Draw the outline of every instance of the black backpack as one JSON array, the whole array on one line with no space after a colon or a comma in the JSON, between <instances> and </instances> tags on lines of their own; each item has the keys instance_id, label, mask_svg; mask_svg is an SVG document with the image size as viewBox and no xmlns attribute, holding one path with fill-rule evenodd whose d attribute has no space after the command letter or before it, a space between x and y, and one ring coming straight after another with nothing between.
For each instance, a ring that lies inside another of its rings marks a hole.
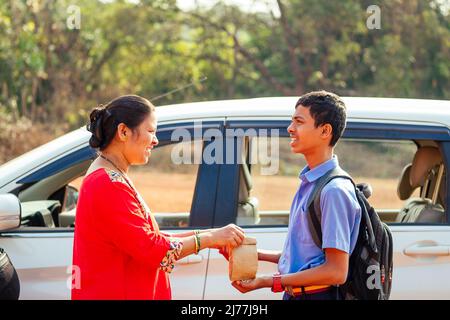
<instances>
[{"instance_id":1,"label":"black backpack","mask_svg":"<svg viewBox=\"0 0 450 320\"><path fill-rule=\"evenodd\" d=\"M381 221L377 213L367 200L370 194L367 184L360 184L356 185L350 175L340 168L336 167L317 180L315 186L307 202L309 228L315 244L322 249L322 241L320 195L323 188L332 180L338 178L344 178L350 180L355 187L355 191L356 197L361 208L361 220L357 242L355 248L350 256L348 276L346 282L338 288L342 298L349 300L389 300L392 282L393 264L393 242L391 233L387 225Z\"/></svg>"}]
</instances>

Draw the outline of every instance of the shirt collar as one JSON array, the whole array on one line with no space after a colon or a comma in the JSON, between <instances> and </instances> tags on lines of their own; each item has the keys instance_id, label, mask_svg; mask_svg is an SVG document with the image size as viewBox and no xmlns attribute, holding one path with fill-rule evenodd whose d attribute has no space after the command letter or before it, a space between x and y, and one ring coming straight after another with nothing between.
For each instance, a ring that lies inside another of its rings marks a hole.
<instances>
[{"instance_id":1,"label":"shirt collar","mask_svg":"<svg viewBox=\"0 0 450 320\"><path fill-rule=\"evenodd\" d=\"M327 172L332 169L336 168L339 165L337 156L333 154L333 157L329 160L325 162L324 162L313 169L312 170L307 166L306 165L300 173L299 177L302 181L303 182L310 182L310 183L315 181L321 177Z\"/></svg>"}]
</instances>

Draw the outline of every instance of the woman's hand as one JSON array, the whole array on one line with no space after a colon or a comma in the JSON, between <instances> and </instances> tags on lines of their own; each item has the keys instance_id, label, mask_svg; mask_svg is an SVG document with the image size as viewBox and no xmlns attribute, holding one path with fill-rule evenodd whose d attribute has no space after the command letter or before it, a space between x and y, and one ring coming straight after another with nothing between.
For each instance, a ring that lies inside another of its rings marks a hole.
<instances>
[{"instance_id":1,"label":"woman's hand","mask_svg":"<svg viewBox=\"0 0 450 320\"><path fill-rule=\"evenodd\" d=\"M219 253L223 255L226 260L229 261L230 252L229 251L229 247L225 246L220 248L219 249Z\"/></svg>"},{"instance_id":2,"label":"woman's hand","mask_svg":"<svg viewBox=\"0 0 450 320\"><path fill-rule=\"evenodd\" d=\"M272 277L267 276L263 276L250 280L236 281L232 282L232 286L234 287L242 293L246 293L255 290L262 288L268 287L272 287L273 282Z\"/></svg>"},{"instance_id":3,"label":"woman's hand","mask_svg":"<svg viewBox=\"0 0 450 320\"><path fill-rule=\"evenodd\" d=\"M233 224L230 224L224 227L210 230L210 248L217 248L217 249L229 246L232 248L237 247L242 244L245 237L244 231L239 227Z\"/></svg>"}]
</instances>

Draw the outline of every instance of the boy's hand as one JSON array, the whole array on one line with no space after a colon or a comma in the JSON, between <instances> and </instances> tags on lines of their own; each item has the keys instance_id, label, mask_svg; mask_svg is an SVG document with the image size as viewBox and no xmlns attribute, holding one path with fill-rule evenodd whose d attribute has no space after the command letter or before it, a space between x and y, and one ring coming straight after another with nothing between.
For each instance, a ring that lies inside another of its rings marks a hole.
<instances>
[{"instance_id":1,"label":"boy's hand","mask_svg":"<svg viewBox=\"0 0 450 320\"><path fill-rule=\"evenodd\" d=\"M232 282L233 287L234 287L239 291L242 293L246 293L255 290L262 288L268 287L272 287L273 282L272 277L266 276L261 277L250 280L236 281Z\"/></svg>"}]
</instances>

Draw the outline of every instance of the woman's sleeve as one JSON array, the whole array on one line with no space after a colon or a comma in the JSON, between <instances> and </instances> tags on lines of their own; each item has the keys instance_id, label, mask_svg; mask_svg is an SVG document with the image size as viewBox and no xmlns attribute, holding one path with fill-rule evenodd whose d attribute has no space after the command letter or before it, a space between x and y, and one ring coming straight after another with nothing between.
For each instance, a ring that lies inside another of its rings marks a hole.
<instances>
[{"instance_id":1,"label":"woman's sleeve","mask_svg":"<svg viewBox=\"0 0 450 320\"><path fill-rule=\"evenodd\" d=\"M101 228L103 232L112 242L116 246L121 250L141 262L156 268L160 267L163 271L170 272L172 271L174 263L178 258L182 248L182 242L177 239L173 239L165 236L159 232L154 231L141 210L139 203L135 198L129 186L123 182L117 181L108 182L103 187L101 191L102 197L97 203L99 204L96 209L100 218Z\"/></svg>"},{"instance_id":2,"label":"woman's sleeve","mask_svg":"<svg viewBox=\"0 0 450 320\"><path fill-rule=\"evenodd\" d=\"M161 270L165 272L170 273L173 271L175 261L178 260L182 250L183 244L181 240L173 238L172 238L168 241L170 241L170 248L167 252L165 256L162 260L160 264L160 266Z\"/></svg>"}]
</instances>

